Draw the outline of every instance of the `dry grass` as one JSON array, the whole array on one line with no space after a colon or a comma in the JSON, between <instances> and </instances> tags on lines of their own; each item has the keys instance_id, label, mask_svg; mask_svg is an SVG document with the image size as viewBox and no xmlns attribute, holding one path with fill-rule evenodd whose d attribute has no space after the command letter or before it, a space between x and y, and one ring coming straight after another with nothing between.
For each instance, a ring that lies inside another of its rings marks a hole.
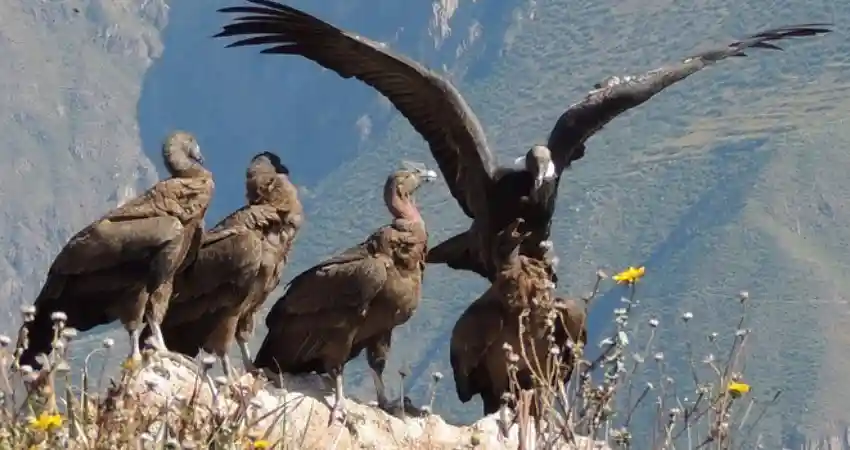
<instances>
[{"instance_id":1,"label":"dry grass","mask_svg":"<svg viewBox=\"0 0 850 450\"><path fill-rule=\"evenodd\" d=\"M649 338L641 345L630 344L637 328L630 325L630 319L640 302L636 300L637 281L622 281L629 293L621 299L624 305L614 311L614 334L600 342L601 354L592 360L586 357L581 343L569 342L568 346L580 359L567 386L556 381L563 378L563 367L550 362L564 350L552 343L548 351L551 371L534 370L535 393L519 391L514 378L512 397L519 399L517 422L526 441L520 443L526 448L558 448L559 442L572 442L577 435L590 437L584 448L600 441L616 449L707 449L760 448L758 426L768 409L779 399L780 391L763 401L752 395L744 376L744 351L751 331L746 326L749 295L743 291L729 306L741 309L729 348L720 347L721 337L715 332L706 337L712 351L697 359L691 342L686 342L690 353L690 370L686 379L674 379L666 374L665 355L656 341L659 320L651 318L647 324ZM540 424L541 433L535 433L527 412L529 402L534 402L550 413ZM508 364L530 352L536 353L541 349L521 349L518 355L511 352L507 355ZM584 300L589 304L595 296L601 281L608 277L599 271L594 291ZM693 320L693 314L685 311L680 318L686 324ZM641 385L638 379L657 379ZM645 438L635 442L637 435ZM635 420L640 414L644 420Z\"/></svg>"},{"instance_id":2,"label":"dry grass","mask_svg":"<svg viewBox=\"0 0 850 450\"><path fill-rule=\"evenodd\" d=\"M516 409L498 414L506 424L510 420L518 449L599 448L604 444L616 449L717 449L750 448L759 446L758 425L768 408L779 398L778 393L761 402L750 390L743 375L744 350L750 333L746 326L749 297L745 292L729 301L731 307L740 308L740 317L732 334L730 348L721 347L716 333L706 337L713 351L699 358L691 351L690 372L684 379L674 379L665 373L665 359L656 342L658 321L652 318L646 325L649 338L641 345L630 344L638 329L628 323L639 303L636 299L638 282L621 281L627 291L623 307L614 311L615 333L601 342L601 355L590 360L581 345L570 342L565 350L552 343L548 349L506 348L506 363L513 369L520 358L531 361L530 355L546 352L548 372L533 366L535 389L523 392L514 387L506 397L516 401ZM199 365L179 355L159 355L147 350L141 363L124 362L118 376L103 389L103 373L93 377L88 368L92 356L110 352L114 342L108 339L78 367L72 367L67 356L77 331L66 326L63 313L54 314L54 351L43 359L44 367L38 371L18 364L18 357L27 345L27 325L34 313L31 306L22 310L24 322L15 341L0 335L0 381L2 385L0 417L0 449L37 448L96 449L133 448L147 449L186 448L244 449L275 448L335 448L337 439L317 445L306 442L306 428L324 428L311 419L296 421L284 406L260 417L252 407L261 383L246 385L211 376L212 358L202 358ZM163 402L152 402L136 375L165 358L194 369L195 375L188 395L175 395ZM562 351L572 351L579 359L569 384L558 383L565 368L555 363ZM528 413L532 401L549 414L534 424ZM433 435L405 443L404 448L444 448L428 445ZM483 444L474 431L461 448L480 448ZM345 428L356 438L357 418L348 418ZM589 304L606 275L599 271L593 293L585 299ZM287 427L303 427L294 443L282 437L294 435ZM72 386L71 376L75 370L82 375L80 386ZM689 324L693 315L685 312L680 319ZM546 323L550 330L555 319L553 312ZM434 374L433 383L438 383L443 375ZM657 379L643 385L638 379ZM320 433L328 438L330 430Z\"/></svg>"}]
</instances>

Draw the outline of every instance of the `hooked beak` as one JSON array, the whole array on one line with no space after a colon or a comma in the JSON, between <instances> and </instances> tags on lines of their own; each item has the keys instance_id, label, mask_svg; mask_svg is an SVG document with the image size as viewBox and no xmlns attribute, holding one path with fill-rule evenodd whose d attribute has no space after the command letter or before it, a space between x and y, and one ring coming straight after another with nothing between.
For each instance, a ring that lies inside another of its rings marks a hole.
<instances>
[{"instance_id":1,"label":"hooked beak","mask_svg":"<svg viewBox=\"0 0 850 450\"><path fill-rule=\"evenodd\" d=\"M540 189L544 181L544 176L543 174L539 174L535 177L534 182L534 190L536 191Z\"/></svg>"},{"instance_id":2,"label":"hooked beak","mask_svg":"<svg viewBox=\"0 0 850 450\"><path fill-rule=\"evenodd\" d=\"M194 145L194 158L198 163L203 164L204 164L204 158L201 152L199 144L196 142Z\"/></svg>"},{"instance_id":3,"label":"hooked beak","mask_svg":"<svg viewBox=\"0 0 850 450\"><path fill-rule=\"evenodd\" d=\"M419 175L422 180L426 182L430 182L435 180L439 177L438 176L435 170L425 169L423 170L419 170Z\"/></svg>"}]
</instances>

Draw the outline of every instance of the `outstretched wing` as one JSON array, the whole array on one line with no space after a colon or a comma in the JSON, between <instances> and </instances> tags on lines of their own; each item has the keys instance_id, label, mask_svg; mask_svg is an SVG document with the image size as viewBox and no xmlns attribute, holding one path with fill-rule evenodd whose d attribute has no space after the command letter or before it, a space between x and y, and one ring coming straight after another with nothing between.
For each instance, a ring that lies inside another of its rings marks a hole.
<instances>
[{"instance_id":1,"label":"outstretched wing","mask_svg":"<svg viewBox=\"0 0 850 450\"><path fill-rule=\"evenodd\" d=\"M245 14L224 27L215 37L259 35L232 43L228 47L269 44L274 46L261 51L272 54L297 54L309 59L345 78L354 77L371 86L387 97L427 142L452 194L466 214L472 218L486 215L486 189L495 168L495 160L488 147L483 130L476 116L460 94L450 82L412 60L392 53L381 45L368 39L342 30L297 9L268 0L248 0L253 6L222 8L220 12Z\"/></svg>"},{"instance_id":2,"label":"outstretched wing","mask_svg":"<svg viewBox=\"0 0 850 450\"><path fill-rule=\"evenodd\" d=\"M609 122L624 112L645 102L664 89L714 63L730 57L745 57L744 49L753 48L779 50L783 49L770 42L792 37L814 36L832 31L826 27L832 24L802 24L771 29L752 35L723 47L714 48L689 57L676 64L665 66L637 76L610 77L603 82L595 85L595 90L589 92L584 100L571 106L560 116L548 138L548 146L551 150L559 173L584 154L584 142Z\"/></svg>"}]
</instances>

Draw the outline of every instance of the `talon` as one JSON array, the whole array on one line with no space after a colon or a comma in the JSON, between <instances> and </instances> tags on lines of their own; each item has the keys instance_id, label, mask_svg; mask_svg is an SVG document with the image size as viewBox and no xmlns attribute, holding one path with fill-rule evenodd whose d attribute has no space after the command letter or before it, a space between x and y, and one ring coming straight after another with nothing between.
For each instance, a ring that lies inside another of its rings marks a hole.
<instances>
[{"instance_id":1,"label":"talon","mask_svg":"<svg viewBox=\"0 0 850 450\"><path fill-rule=\"evenodd\" d=\"M329 418L328 426L330 427L333 426L334 422L338 420L340 423L344 423L346 414L343 404L343 402L338 402L332 409Z\"/></svg>"}]
</instances>

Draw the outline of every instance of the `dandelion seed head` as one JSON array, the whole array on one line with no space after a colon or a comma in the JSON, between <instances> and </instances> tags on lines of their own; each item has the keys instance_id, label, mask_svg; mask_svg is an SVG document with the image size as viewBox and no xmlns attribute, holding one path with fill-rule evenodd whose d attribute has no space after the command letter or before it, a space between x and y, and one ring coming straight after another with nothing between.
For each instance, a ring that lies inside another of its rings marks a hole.
<instances>
[{"instance_id":1,"label":"dandelion seed head","mask_svg":"<svg viewBox=\"0 0 850 450\"><path fill-rule=\"evenodd\" d=\"M215 363L216 359L213 355L207 355L203 357L201 361L204 369L209 370Z\"/></svg>"},{"instance_id":2,"label":"dandelion seed head","mask_svg":"<svg viewBox=\"0 0 850 450\"><path fill-rule=\"evenodd\" d=\"M75 328L71 327L68 327L63 329L60 335L65 339L67 340L71 340L75 338L77 336L78 332Z\"/></svg>"}]
</instances>

